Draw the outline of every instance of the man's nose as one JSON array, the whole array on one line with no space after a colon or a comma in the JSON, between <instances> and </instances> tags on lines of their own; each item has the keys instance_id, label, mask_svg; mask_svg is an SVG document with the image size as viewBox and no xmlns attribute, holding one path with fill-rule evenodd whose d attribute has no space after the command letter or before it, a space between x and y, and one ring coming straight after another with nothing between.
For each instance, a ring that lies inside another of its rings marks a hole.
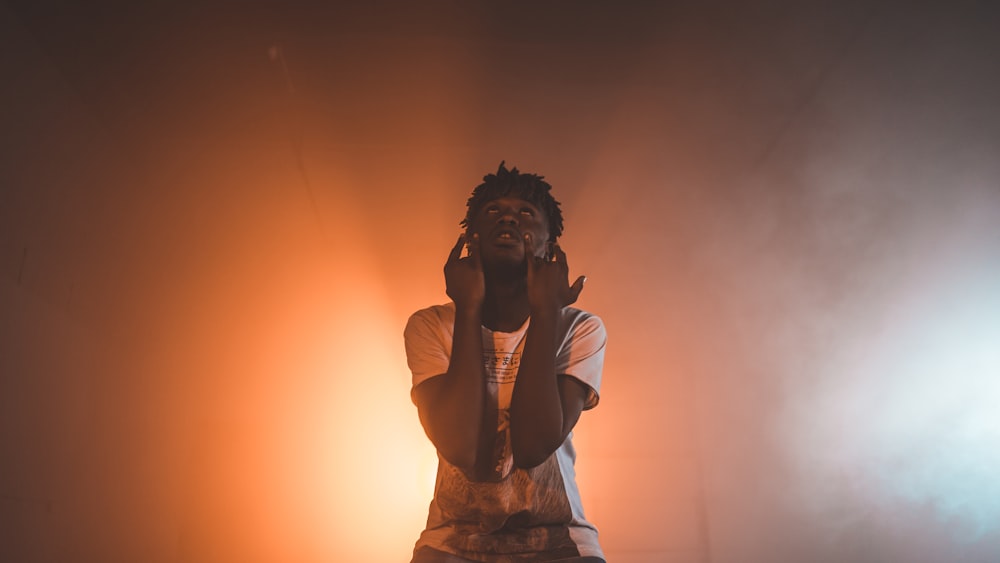
<instances>
[{"instance_id":1,"label":"man's nose","mask_svg":"<svg viewBox=\"0 0 1000 563\"><path fill-rule=\"evenodd\" d=\"M499 224L509 224L514 225L518 224L518 218L517 214L514 210L510 209L503 209L500 213L497 220Z\"/></svg>"}]
</instances>

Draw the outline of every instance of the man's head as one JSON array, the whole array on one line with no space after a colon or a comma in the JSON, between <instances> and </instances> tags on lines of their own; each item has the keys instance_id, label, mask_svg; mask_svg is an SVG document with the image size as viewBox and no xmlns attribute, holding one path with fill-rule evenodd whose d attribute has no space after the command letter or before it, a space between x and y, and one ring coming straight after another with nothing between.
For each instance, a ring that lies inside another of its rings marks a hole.
<instances>
[{"instance_id":1,"label":"man's head","mask_svg":"<svg viewBox=\"0 0 1000 563\"><path fill-rule=\"evenodd\" d=\"M519 173L517 169L507 170L502 161L497 173L485 176L483 183L475 188L467 204L467 215L460 224L466 228L466 240L471 242L475 238L482 262L487 271L495 273L505 272L523 275L526 271L526 254L541 257L551 256L552 246L562 231L562 217L558 202L550 194L551 186L538 175Z\"/></svg>"},{"instance_id":2,"label":"man's head","mask_svg":"<svg viewBox=\"0 0 1000 563\"><path fill-rule=\"evenodd\" d=\"M501 161L497 173L484 176L483 183L475 188L467 202L467 215L459 224L464 227L469 228L488 203L503 198L515 198L527 201L537 208L545 220L548 227L548 238L546 242L555 242L563 231L563 220L559 203L550 193L551 185L543 180L543 176L527 173L520 173L516 167L509 171Z\"/></svg>"}]
</instances>

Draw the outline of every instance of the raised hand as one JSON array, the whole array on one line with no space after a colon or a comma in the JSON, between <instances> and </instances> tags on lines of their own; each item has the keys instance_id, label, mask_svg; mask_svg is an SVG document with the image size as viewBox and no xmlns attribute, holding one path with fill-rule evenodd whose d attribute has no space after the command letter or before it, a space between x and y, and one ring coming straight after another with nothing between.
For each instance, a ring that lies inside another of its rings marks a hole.
<instances>
[{"instance_id":1,"label":"raised hand","mask_svg":"<svg viewBox=\"0 0 1000 563\"><path fill-rule=\"evenodd\" d=\"M463 247L467 241L467 235L460 235L456 244L451 251L444 267L447 294L455 303L457 307L468 308L477 308L481 307L485 297L485 281L479 249L479 239L478 234L474 234L468 242L469 248L469 257L461 257Z\"/></svg>"},{"instance_id":2,"label":"raised hand","mask_svg":"<svg viewBox=\"0 0 1000 563\"><path fill-rule=\"evenodd\" d=\"M568 266L566 255L556 243L552 244L552 260L536 256L533 249L533 242L531 234L524 234L524 251L527 264L527 287L529 304L533 312L550 311L558 310L576 302L584 286L585 276L579 276L571 286L568 280Z\"/></svg>"}]
</instances>

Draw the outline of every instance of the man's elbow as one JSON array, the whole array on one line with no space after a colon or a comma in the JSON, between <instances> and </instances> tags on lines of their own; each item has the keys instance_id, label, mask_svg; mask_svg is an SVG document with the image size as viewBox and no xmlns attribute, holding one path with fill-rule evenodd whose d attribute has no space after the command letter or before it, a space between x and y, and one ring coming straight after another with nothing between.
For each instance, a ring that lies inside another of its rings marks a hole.
<instances>
[{"instance_id":1,"label":"man's elbow","mask_svg":"<svg viewBox=\"0 0 1000 563\"><path fill-rule=\"evenodd\" d=\"M461 469L466 470L475 465L475 447L468 445L468 439L463 441L463 437L450 430L440 431L435 431L435 426L428 420L422 420L425 432L439 455L450 464Z\"/></svg>"},{"instance_id":2,"label":"man's elbow","mask_svg":"<svg viewBox=\"0 0 1000 563\"><path fill-rule=\"evenodd\" d=\"M464 449L447 449L438 447L438 452L449 464L466 472L471 471L475 466L475 455Z\"/></svg>"},{"instance_id":3,"label":"man's elbow","mask_svg":"<svg viewBox=\"0 0 1000 563\"><path fill-rule=\"evenodd\" d=\"M547 457L542 457L540 456L534 457L514 456L514 464L518 469L529 470L543 463Z\"/></svg>"},{"instance_id":4,"label":"man's elbow","mask_svg":"<svg viewBox=\"0 0 1000 563\"><path fill-rule=\"evenodd\" d=\"M517 468L525 470L531 469L540 465L546 461L555 451L558 447L546 447L537 445L532 447L513 448L513 463Z\"/></svg>"},{"instance_id":5,"label":"man's elbow","mask_svg":"<svg viewBox=\"0 0 1000 563\"><path fill-rule=\"evenodd\" d=\"M469 470L474 467L476 462L475 447L467 439L463 441L462 437L453 432L443 432L435 434L428 432L427 433L439 455L450 464L463 470Z\"/></svg>"},{"instance_id":6,"label":"man's elbow","mask_svg":"<svg viewBox=\"0 0 1000 563\"><path fill-rule=\"evenodd\" d=\"M512 420L511 437L511 449L514 465L521 469L530 469L544 463L559 448L566 438L566 434L561 434L555 429L543 430L537 426L529 431L525 427L515 428Z\"/></svg>"}]
</instances>

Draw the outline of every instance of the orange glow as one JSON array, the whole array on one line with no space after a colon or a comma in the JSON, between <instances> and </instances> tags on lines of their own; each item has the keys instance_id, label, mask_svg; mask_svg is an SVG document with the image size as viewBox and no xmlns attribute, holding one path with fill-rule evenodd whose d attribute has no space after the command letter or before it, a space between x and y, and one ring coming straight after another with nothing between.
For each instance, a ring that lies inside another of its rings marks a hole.
<instances>
[{"instance_id":1,"label":"orange glow","mask_svg":"<svg viewBox=\"0 0 1000 563\"><path fill-rule=\"evenodd\" d=\"M192 384L209 386L192 425L211 428L209 435L194 434L204 453L192 468L195 494L183 518L182 538L190 538L189 555L213 560L274 561L293 553L306 560L405 561L422 526L432 489L435 454L420 429L409 395L409 378L402 350L401 330L405 319L393 315L368 242L356 235L366 227L344 212L321 238L316 223L283 213L281 200L264 202L247 219L272 222L253 240L225 249L231 258L219 263L218 284L199 306L206 350L202 359L219 368L214 380ZM340 196L337 209L351 209L351 204ZM221 334L236 322L238 333Z\"/></svg>"}]
</instances>

